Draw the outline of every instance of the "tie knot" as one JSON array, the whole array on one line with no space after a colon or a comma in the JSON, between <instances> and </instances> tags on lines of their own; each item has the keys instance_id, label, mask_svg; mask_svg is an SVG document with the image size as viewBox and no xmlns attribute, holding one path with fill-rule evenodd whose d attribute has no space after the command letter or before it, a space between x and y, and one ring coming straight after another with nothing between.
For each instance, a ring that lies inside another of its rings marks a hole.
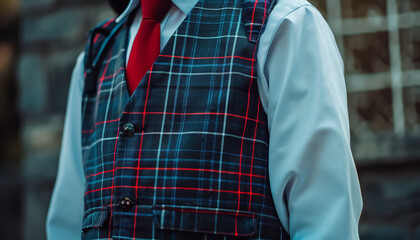
<instances>
[{"instance_id":1,"label":"tie knot","mask_svg":"<svg viewBox=\"0 0 420 240\"><path fill-rule=\"evenodd\" d=\"M141 0L141 6L143 17L143 19L152 19L161 22L169 10L171 6L171 0Z\"/></svg>"}]
</instances>

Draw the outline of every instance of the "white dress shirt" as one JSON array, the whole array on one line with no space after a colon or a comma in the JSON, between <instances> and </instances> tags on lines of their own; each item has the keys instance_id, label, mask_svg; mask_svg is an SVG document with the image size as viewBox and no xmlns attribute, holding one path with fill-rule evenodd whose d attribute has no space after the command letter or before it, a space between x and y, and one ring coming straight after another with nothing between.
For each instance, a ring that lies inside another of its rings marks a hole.
<instances>
[{"instance_id":1,"label":"white dress shirt","mask_svg":"<svg viewBox=\"0 0 420 240\"><path fill-rule=\"evenodd\" d=\"M305 0L279 0L268 19L266 28L260 39L257 58L258 68L258 85L263 107L268 117L268 126L270 134L269 151L269 176L274 203L281 222L292 239L329 240L359 239L358 232L358 224L362 206L362 201L359 183L351 151L343 63L332 32L319 12ZM80 239L83 211L83 204L85 177L83 172L81 134L82 121L81 106L84 81L83 72L83 52L79 57L73 72L70 89L57 179L50 206L47 222L47 235L50 240ZM161 49L199 0L172 0L173 6L161 24ZM137 16L130 28L130 39L127 54L127 59L141 20L141 11L137 11ZM138 0L132 0L129 7L136 7Z\"/></svg>"}]
</instances>

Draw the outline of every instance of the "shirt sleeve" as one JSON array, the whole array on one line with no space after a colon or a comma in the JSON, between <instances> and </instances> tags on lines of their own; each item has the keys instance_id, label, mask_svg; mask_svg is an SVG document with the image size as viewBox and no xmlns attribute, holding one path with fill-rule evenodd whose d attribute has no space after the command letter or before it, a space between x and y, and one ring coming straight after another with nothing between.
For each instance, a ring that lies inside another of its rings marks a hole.
<instances>
[{"instance_id":1,"label":"shirt sleeve","mask_svg":"<svg viewBox=\"0 0 420 240\"><path fill-rule=\"evenodd\" d=\"M47 236L49 240L69 240L80 239L81 235L81 229L84 206L83 200L84 194L85 181L82 162L81 129L82 116L81 116L83 85L84 85L83 68L83 62L84 54L80 53L76 65L73 71L68 99L64 130L57 177L50 204L46 224Z\"/></svg>"},{"instance_id":2,"label":"shirt sleeve","mask_svg":"<svg viewBox=\"0 0 420 240\"><path fill-rule=\"evenodd\" d=\"M269 17L266 29L260 40L259 63L262 81L258 83L267 114L270 134L269 157L269 175L273 198L280 220L292 239L331 240L359 239L358 232L358 224L362 206L362 200L358 178L350 147L350 137L343 63L332 32L319 12L311 5L306 2L300 6L282 5L284 1L280 0ZM304 1L297 0L294 5Z\"/></svg>"}]
</instances>

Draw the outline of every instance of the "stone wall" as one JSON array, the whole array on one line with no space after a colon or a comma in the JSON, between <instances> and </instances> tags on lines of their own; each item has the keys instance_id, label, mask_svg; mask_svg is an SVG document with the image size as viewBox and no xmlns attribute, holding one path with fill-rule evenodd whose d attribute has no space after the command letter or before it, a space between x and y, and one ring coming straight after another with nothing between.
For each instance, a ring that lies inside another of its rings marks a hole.
<instances>
[{"instance_id":1,"label":"stone wall","mask_svg":"<svg viewBox=\"0 0 420 240\"><path fill-rule=\"evenodd\" d=\"M420 69L420 4L419 0L320 0L312 2L321 8L335 35L345 63L353 154L357 165L364 199L364 207L360 227L360 238L368 240L403 240L420 239Z\"/></svg>"},{"instance_id":2,"label":"stone wall","mask_svg":"<svg viewBox=\"0 0 420 240\"><path fill-rule=\"evenodd\" d=\"M332 27L345 62L353 151L359 171L365 205L360 228L361 239L371 240L380 239L420 239L420 142L420 22L420 0L313 0ZM56 172L69 80L77 55L83 50L89 29L101 20L113 15L105 0L22 0L20 8L20 26L19 59L17 63L18 94L17 101L21 126L20 134L22 153L22 182L19 176L9 189L17 189L13 184L23 185L23 196L8 199L17 201L15 214L20 227L16 234L0 235L1 239L45 239L44 222ZM11 196L20 196L21 192L11 191Z\"/></svg>"},{"instance_id":3,"label":"stone wall","mask_svg":"<svg viewBox=\"0 0 420 240\"><path fill-rule=\"evenodd\" d=\"M21 221L22 188L23 184L19 168L21 156L21 147L19 139L19 133L20 123L17 109L16 94L16 77L14 70L18 53L18 46L17 42L18 36L18 22L19 24L18 11L19 7L16 1L0 1L0 131L2 136L0 139L0 151L1 155L0 160L0 239L13 239L13 236L20 240L19 228Z\"/></svg>"},{"instance_id":4,"label":"stone wall","mask_svg":"<svg viewBox=\"0 0 420 240\"><path fill-rule=\"evenodd\" d=\"M89 29L102 20L113 15L106 1L94 0L21 0L20 53L17 69L19 84L19 107L22 124L21 137L24 153L22 168L24 179L24 195L22 203L22 234L22 239L45 239L45 220L50 197L56 174L64 116L71 73L77 56L84 48Z\"/></svg>"}]
</instances>

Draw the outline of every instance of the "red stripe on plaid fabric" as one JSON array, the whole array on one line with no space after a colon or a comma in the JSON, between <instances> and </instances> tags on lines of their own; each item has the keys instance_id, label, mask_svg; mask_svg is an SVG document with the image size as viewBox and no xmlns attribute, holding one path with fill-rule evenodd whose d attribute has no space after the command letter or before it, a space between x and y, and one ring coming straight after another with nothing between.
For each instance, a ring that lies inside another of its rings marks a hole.
<instances>
[{"instance_id":1,"label":"red stripe on plaid fabric","mask_svg":"<svg viewBox=\"0 0 420 240\"><path fill-rule=\"evenodd\" d=\"M96 35L94 39L94 42L95 44L98 39L100 35L99 33L97 34Z\"/></svg>"},{"instance_id":2,"label":"red stripe on plaid fabric","mask_svg":"<svg viewBox=\"0 0 420 240\"><path fill-rule=\"evenodd\" d=\"M258 99L257 116L257 120L255 128L253 145L251 161L250 184L250 191L252 194L252 176L253 164L255 149L255 143L258 125L258 121L260 109L261 98ZM266 15L267 1L265 0L264 3L264 14L262 24L263 26L265 21ZM249 198L249 205L248 210L249 212L251 208L252 196L253 195L251 194ZM254 50L254 57L255 55L255 48ZM254 11L255 13L255 9L254 7ZM251 24L251 28L252 30L252 26ZM252 31L251 34L252 36Z\"/></svg>"},{"instance_id":3,"label":"red stripe on plaid fabric","mask_svg":"<svg viewBox=\"0 0 420 240\"><path fill-rule=\"evenodd\" d=\"M266 15L267 5L267 0L265 0L264 3L264 12L263 16L262 27L264 25L266 16L267 14Z\"/></svg>"},{"instance_id":4,"label":"red stripe on plaid fabric","mask_svg":"<svg viewBox=\"0 0 420 240\"><path fill-rule=\"evenodd\" d=\"M187 59L198 60L215 59L220 59L233 58L244 59L242 60L253 61L251 62L255 61L255 59L251 59L239 56L227 56L209 57L191 57L181 56L163 55L158 55L161 57L176 58Z\"/></svg>"},{"instance_id":5,"label":"red stripe on plaid fabric","mask_svg":"<svg viewBox=\"0 0 420 240\"><path fill-rule=\"evenodd\" d=\"M140 162L142 149L143 137L144 136L142 133L141 137L139 150L137 171L136 184L135 195L137 199L138 197L138 184L139 176ZM146 112L147 105L150 87L150 83L153 70L153 64L150 69L149 75L148 84L147 88L145 101L144 108L143 112ZM135 240L136 233L137 207L135 210L134 221L134 223L133 240ZM145 121L146 114L143 115L142 128L143 128Z\"/></svg>"},{"instance_id":6,"label":"red stripe on plaid fabric","mask_svg":"<svg viewBox=\"0 0 420 240\"><path fill-rule=\"evenodd\" d=\"M97 42L100 35L98 32L95 37L95 39L93 39L93 43L96 43L96 40Z\"/></svg>"},{"instance_id":7,"label":"red stripe on plaid fabric","mask_svg":"<svg viewBox=\"0 0 420 240\"><path fill-rule=\"evenodd\" d=\"M114 172L117 170L121 169L130 170L142 170L149 171L147 170L153 171L157 170L174 171L195 171L210 172L228 174L237 175L240 173L228 171L223 171L211 169L206 169L186 168L148 168L142 167L138 168L132 167L118 167L112 170L109 170L93 174L86 177L87 178L107 173ZM258 175L254 175L250 174L242 173L242 175L251 177L256 177L265 179L266 177L267 176Z\"/></svg>"},{"instance_id":8,"label":"red stripe on plaid fabric","mask_svg":"<svg viewBox=\"0 0 420 240\"><path fill-rule=\"evenodd\" d=\"M86 178L94 177L95 176L108 173L113 172L115 172L115 170L120 168L116 168L117 169L110 170L105 171L93 174L86 176Z\"/></svg>"},{"instance_id":9,"label":"red stripe on plaid fabric","mask_svg":"<svg viewBox=\"0 0 420 240\"><path fill-rule=\"evenodd\" d=\"M239 115L227 113L211 112L205 112L189 113L185 113L167 112L143 112L145 113L139 112L124 112L124 114L151 114L170 115L215 115L228 116L246 119L252 121L257 121L262 124L266 124L266 122L258 121L258 120Z\"/></svg>"},{"instance_id":10,"label":"red stripe on plaid fabric","mask_svg":"<svg viewBox=\"0 0 420 240\"><path fill-rule=\"evenodd\" d=\"M237 175L239 174L238 172L224 171L217 170L211 169L205 169L187 168L140 168L140 170L167 170L172 171L170 170L179 171L196 171L211 172L220 173ZM135 168L125 167L119 167L116 169L130 169L135 170ZM264 178L265 179L267 177L259 175L254 175L254 177ZM241 175L250 176L252 176L249 174L244 174L244 173Z\"/></svg>"},{"instance_id":11,"label":"red stripe on plaid fabric","mask_svg":"<svg viewBox=\"0 0 420 240\"><path fill-rule=\"evenodd\" d=\"M110 23L114 21L114 19L112 19L110 20L103 25L102 28L106 28ZM94 42L95 44L98 39L100 35L99 33L97 34L96 35L94 39L94 40L93 44Z\"/></svg>"},{"instance_id":12,"label":"red stripe on plaid fabric","mask_svg":"<svg viewBox=\"0 0 420 240\"><path fill-rule=\"evenodd\" d=\"M250 28L249 41L251 41L252 37L252 30L254 22L254 19L256 8L258 1L259 0L256 0L254 5L251 21Z\"/></svg>"},{"instance_id":13,"label":"red stripe on plaid fabric","mask_svg":"<svg viewBox=\"0 0 420 240\"><path fill-rule=\"evenodd\" d=\"M187 190L196 191L217 192L226 193L239 194L252 195L264 197L270 197L264 194L247 192L240 192L228 190L210 189L202 188L198 188L178 187L164 187L144 186L111 186L113 187L108 187L91 190L86 192L85 195L99 191L102 191L117 188L123 188L144 189L165 190Z\"/></svg>"},{"instance_id":14,"label":"red stripe on plaid fabric","mask_svg":"<svg viewBox=\"0 0 420 240\"><path fill-rule=\"evenodd\" d=\"M167 112L123 112L123 114L133 115L136 114L149 114L149 115L153 114L157 114L164 115L162 114L169 115L214 115L229 116L243 119L255 122L262 124L266 124L268 123L258 120L259 119L247 118L246 116L242 116L234 114L224 113L212 112L208 112L188 113L179 113L171 112L173 113ZM121 119L115 119L113 120L105 121L96 123L94 126L96 127L97 125L116 121L118 121ZM95 130L93 129L89 129L91 130L82 130L82 133L86 134L87 133L91 133Z\"/></svg>"},{"instance_id":15,"label":"red stripe on plaid fabric","mask_svg":"<svg viewBox=\"0 0 420 240\"><path fill-rule=\"evenodd\" d=\"M245 135L247 123L247 120L249 112L249 105L251 88L253 80L252 76L253 76L254 65L253 63L255 62L252 62L251 73L251 78L248 91L247 102L246 118L245 120L242 138L241 141L241 147L239 157L239 171L238 188L238 192L241 192L241 188L242 162L243 150L243 146ZM238 236L237 221L238 219L236 215L235 222L235 236ZM240 209L240 202L241 194L238 194L237 207L238 212ZM255 54L255 49L254 52Z\"/></svg>"},{"instance_id":16,"label":"red stripe on plaid fabric","mask_svg":"<svg viewBox=\"0 0 420 240\"><path fill-rule=\"evenodd\" d=\"M113 200L113 191L114 187L115 171L116 156L117 150L118 141L119 133L119 127L118 127L116 140L115 143L114 149L113 164L113 169L112 171L113 173L111 189L110 209L110 213L109 224L108 223L109 228L108 239L111 239L111 223L113 211L112 205L113 206L112 202Z\"/></svg>"},{"instance_id":17,"label":"red stripe on plaid fabric","mask_svg":"<svg viewBox=\"0 0 420 240\"><path fill-rule=\"evenodd\" d=\"M103 25L102 28L106 28L110 23L114 21L114 19L112 19L110 20ZM96 35L94 39L94 40L93 44L94 42L95 44L98 39L100 35L99 33L97 34Z\"/></svg>"},{"instance_id":18,"label":"red stripe on plaid fabric","mask_svg":"<svg viewBox=\"0 0 420 240\"><path fill-rule=\"evenodd\" d=\"M227 215L235 215L249 217L253 217L256 215L254 214L248 214L241 212L234 212L222 211L212 210L192 209L178 208L163 206L165 207L155 207L155 209L166 210L180 212L186 212L201 213L205 213Z\"/></svg>"},{"instance_id":19,"label":"red stripe on plaid fabric","mask_svg":"<svg viewBox=\"0 0 420 240\"><path fill-rule=\"evenodd\" d=\"M113 78L117 75L120 74L118 73L126 68L122 67L119 69L113 74L105 77L104 80L108 79Z\"/></svg>"},{"instance_id":20,"label":"red stripe on plaid fabric","mask_svg":"<svg viewBox=\"0 0 420 240\"><path fill-rule=\"evenodd\" d=\"M250 191L252 194L252 189L253 167L254 160L255 146L257 133L258 123L256 123L254 134L254 138L252 152L251 159L250 176ZM260 106L261 100L260 98L258 102L257 113L257 121L258 119L260 110ZM252 195L250 195L249 202L248 212L249 211L251 210Z\"/></svg>"},{"instance_id":21,"label":"red stripe on plaid fabric","mask_svg":"<svg viewBox=\"0 0 420 240\"><path fill-rule=\"evenodd\" d=\"M247 120L245 120L244 128L243 133L241 144L240 159L239 171L238 192L240 192L240 188L241 172L241 165L242 159L243 145L245 134L246 127L247 123ZM248 93L247 107L246 118L248 118L249 106L250 97L251 85L253 81L254 71L254 61L252 61L251 72L251 76L249 88ZM256 0L254 6L251 22L250 31L250 35L249 40L253 39L252 38L252 30L255 14L256 9L258 1L259 0ZM240 195L238 195L237 209L239 212L240 208ZM237 222L238 218L236 216L235 223L235 236L237 236ZM255 60L256 47L254 47L253 57L251 58ZM265 20L265 16L266 10L264 10L264 15L263 19ZM255 145L255 136L257 135L254 135L254 147ZM266 7L266 0L265 1L265 9ZM251 193L250 198L250 200L252 195ZM252 170L252 165L251 167L251 172ZM258 116L257 114L257 118L258 120ZM257 46L258 44L254 45ZM249 178L252 179L252 177ZM259 104L258 107L259 109ZM250 209L250 204L249 207Z\"/></svg>"},{"instance_id":22,"label":"red stripe on plaid fabric","mask_svg":"<svg viewBox=\"0 0 420 240\"><path fill-rule=\"evenodd\" d=\"M116 119L112 120L105 121L99 122L98 122L93 126L96 127L98 125L108 123L119 121L121 119ZM89 129L91 130L82 130L82 133L91 133L95 130L93 129Z\"/></svg>"}]
</instances>

